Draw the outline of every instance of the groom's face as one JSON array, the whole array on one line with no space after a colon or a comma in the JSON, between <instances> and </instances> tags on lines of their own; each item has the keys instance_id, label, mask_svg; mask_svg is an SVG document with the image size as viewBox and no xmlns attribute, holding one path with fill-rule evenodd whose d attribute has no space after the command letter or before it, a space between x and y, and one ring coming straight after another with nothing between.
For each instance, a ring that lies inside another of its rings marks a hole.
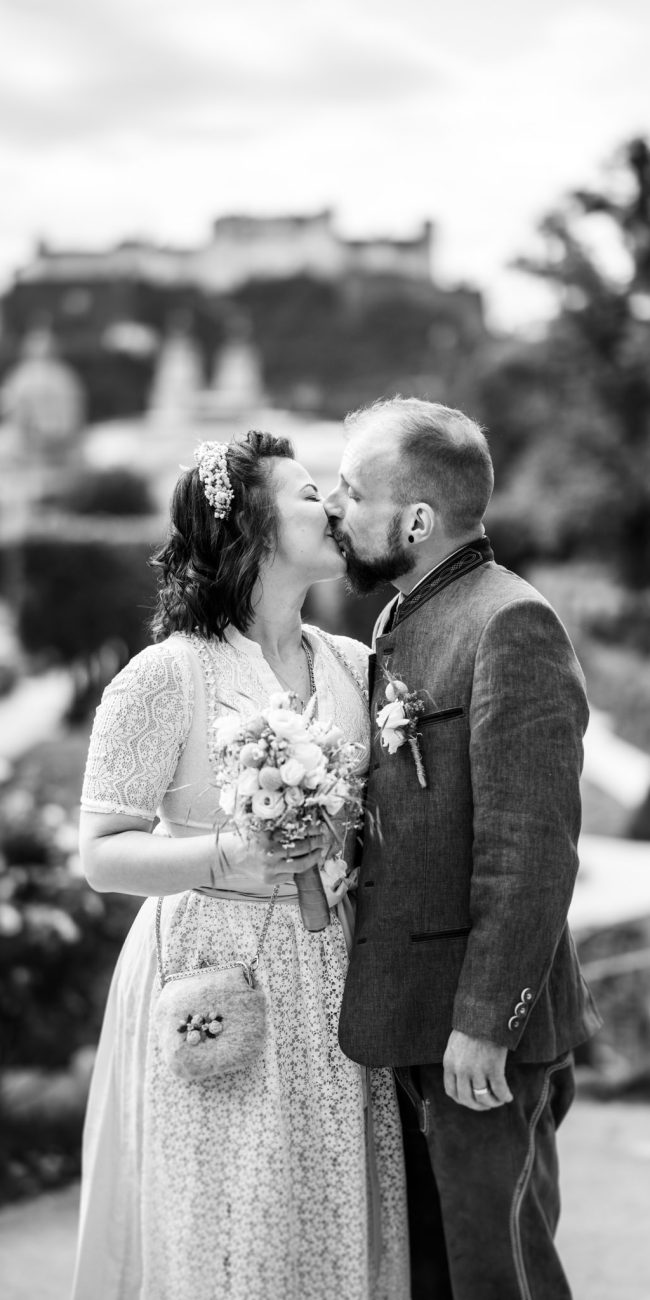
<instances>
[{"instance_id":1,"label":"groom's face","mask_svg":"<svg viewBox=\"0 0 650 1300\"><path fill-rule=\"evenodd\" d=\"M332 532L345 557L349 584L359 594L367 594L381 584L402 577L414 567L414 558L404 539L404 509L396 503L392 494L396 463L395 445L379 436L360 432L350 438L342 459L337 487L327 498L324 504L332 525Z\"/></svg>"}]
</instances>

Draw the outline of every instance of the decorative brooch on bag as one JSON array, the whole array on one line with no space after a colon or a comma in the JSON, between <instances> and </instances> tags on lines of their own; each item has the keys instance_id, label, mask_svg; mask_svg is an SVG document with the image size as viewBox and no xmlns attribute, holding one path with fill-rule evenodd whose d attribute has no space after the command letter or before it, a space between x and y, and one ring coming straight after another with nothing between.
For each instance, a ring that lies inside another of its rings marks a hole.
<instances>
[{"instance_id":1,"label":"decorative brooch on bag","mask_svg":"<svg viewBox=\"0 0 650 1300\"><path fill-rule=\"evenodd\" d=\"M419 742L417 723L419 717L426 709L426 704L416 692L410 690L404 682L389 675L389 679L385 692L386 703L377 713L376 720L379 727L381 743L392 755L407 742L412 754L419 783L422 788L427 788L427 778Z\"/></svg>"}]
</instances>

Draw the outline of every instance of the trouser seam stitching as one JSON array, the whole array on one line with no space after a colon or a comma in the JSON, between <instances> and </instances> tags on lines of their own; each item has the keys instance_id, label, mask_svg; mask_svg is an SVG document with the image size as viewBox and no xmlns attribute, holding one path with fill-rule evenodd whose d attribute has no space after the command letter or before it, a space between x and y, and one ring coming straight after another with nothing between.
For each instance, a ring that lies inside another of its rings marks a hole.
<instances>
[{"instance_id":1,"label":"trouser seam stitching","mask_svg":"<svg viewBox=\"0 0 650 1300\"><path fill-rule=\"evenodd\" d=\"M510 1234L516 1274L522 1300L533 1300L527 1277L521 1240L520 1215L523 1202L531 1177L534 1160L535 1132L548 1098L552 1074L567 1066L569 1058L567 1057L549 1067L545 1075L543 1088L529 1124L529 1135L528 1148L523 1167L515 1188L510 1215Z\"/></svg>"}]
</instances>

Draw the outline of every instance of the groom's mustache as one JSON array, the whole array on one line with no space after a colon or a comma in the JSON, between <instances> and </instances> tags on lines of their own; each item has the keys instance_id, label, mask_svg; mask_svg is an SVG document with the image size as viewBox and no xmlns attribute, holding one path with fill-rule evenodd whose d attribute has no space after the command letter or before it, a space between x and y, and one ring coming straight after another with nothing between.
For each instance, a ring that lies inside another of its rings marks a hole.
<instances>
[{"instance_id":1,"label":"groom's mustache","mask_svg":"<svg viewBox=\"0 0 650 1300\"><path fill-rule=\"evenodd\" d=\"M349 538L346 533L335 525L334 521L330 521L330 528L331 534L343 555L347 558L347 553L352 549Z\"/></svg>"}]
</instances>

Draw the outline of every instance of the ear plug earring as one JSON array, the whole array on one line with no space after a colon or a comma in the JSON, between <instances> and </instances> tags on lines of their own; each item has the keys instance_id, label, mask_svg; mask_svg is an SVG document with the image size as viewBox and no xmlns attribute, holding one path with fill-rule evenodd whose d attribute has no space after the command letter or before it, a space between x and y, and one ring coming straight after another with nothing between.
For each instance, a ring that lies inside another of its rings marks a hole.
<instances>
[{"instance_id":1,"label":"ear plug earring","mask_svg":"<svg viewBox=\"0 0 650 1300\"><path fill-rule=\"evenodd\" d=\"M408 537L409 544L414 542L414 538L413 534L409 534Z\"/></svg>"}]
</instances>

